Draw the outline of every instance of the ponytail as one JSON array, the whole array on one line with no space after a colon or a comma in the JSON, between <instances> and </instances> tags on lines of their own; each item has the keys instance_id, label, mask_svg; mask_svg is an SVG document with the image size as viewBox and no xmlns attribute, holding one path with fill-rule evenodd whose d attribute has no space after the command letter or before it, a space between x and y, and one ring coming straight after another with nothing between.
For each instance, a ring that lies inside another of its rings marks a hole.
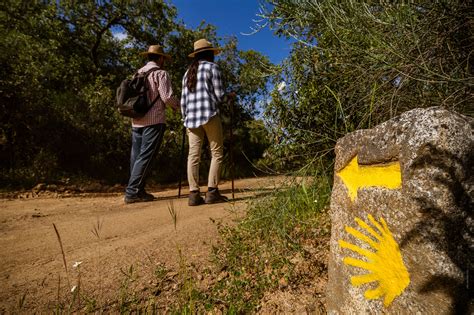
<instances>
[{"instance_id":1,"label":"ponytail","mask_svg":"<svg viewBox=\"0 0 474 315\"><path fill-rule=\"evenodd\" d=\"M196 91L197 79L197 72L199 64L199 59L195 58L192 63L189 67L187 72L186 81L186 85L189 91L193 93Z\"/></svg>"},{"instance_id":2,"label":"ponytail","mask_svg":"<svg viewBox=\"0 0 474 315\"><path fill-rule=\"evenodd\" d=\"M196 91L197 81L197 76L199 64L199 61L204 60L210 61L213 62L214 60L214 52L209 50L205 51L203 51L196 54L193 61L189 67L187 72L186 79L186 86L191 93L193 93Z\"/></svg>"}]
</instances>

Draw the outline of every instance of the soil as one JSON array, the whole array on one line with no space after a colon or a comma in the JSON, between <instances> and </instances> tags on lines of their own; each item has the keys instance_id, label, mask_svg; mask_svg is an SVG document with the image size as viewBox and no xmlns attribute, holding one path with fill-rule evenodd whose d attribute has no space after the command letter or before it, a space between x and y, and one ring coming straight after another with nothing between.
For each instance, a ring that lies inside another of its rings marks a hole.
<instances>
[{"instance_id":1,"label":"soil","mask_svg":"<svg viewBox=\"0 0 474 315\"><path fill-rule=\"evenodd\" d=\"M195 272L201 281L199 285L207 285L213 281L211 274L212 264L210 255L212 248L218 241L217 222L231 223L245 212L247 202L257 194L266 192L274 186L278 178L252 178L235 181L235 199L228 203L188 207L186 186L181 197L177 198L177 189L156 189L149 191L159 199L151 202L124 205L121 187L107 190L119 192L97 193L86 193L65 189L58 189L53 192L46 190L46 186L36 187L32 191L6 195L1 198L0 224L0 313L23 311L27 313L50 311L71 304L71 288L80 284L81 296L90 296L89 304L105 306L111 308L121 299L131 298L123 292L143 292L144 296L151 292L160 297L164 306L172 294L160 294L161 291L176 291L183 270ZM220 187L221 192L231 198L231 182L225 182ZM173 219L172 211L176 212L176 220Z\"/></svg>"}]
</instances>

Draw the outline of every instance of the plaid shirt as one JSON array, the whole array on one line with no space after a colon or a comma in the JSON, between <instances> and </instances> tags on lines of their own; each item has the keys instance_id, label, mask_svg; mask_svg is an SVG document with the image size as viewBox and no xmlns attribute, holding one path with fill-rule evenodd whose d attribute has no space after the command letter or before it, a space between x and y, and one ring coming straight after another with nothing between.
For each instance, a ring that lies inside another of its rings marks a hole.
<instances>
[{"instance_id":1,"label":"plaid shirt","mask_svg":"<svg viewBox=\"0 0 474 315\"><path fill-rule=\"evenodd\" d=\"M179 101L173 94L173 90L171 84L171 80L168 73L164 70L160 69L149 74L148 81L150 88L148 92L148 100L153 101L158 95L160 96L150 110L142 117L132 119L132 127L143 127L162 123L166 123L165 108L165 104L170 106L176 110L179 106ZM153 61L149 61L145 66L138 70L139 73L145 72L154 67L160 67Z\"/></svg>"},{"instance_id":2,"label":"plaid shirt","mask_svg":"<svg viewBox=\"0 0 474 315\"><path fill-rule=\"evenodd\" d=\"M184 76L182 81L181 110L183 116L185 128L196 128L207 123L211 118L219 113L218 106L224 99L224 89L220 71L216 63L205 61L199 61L199 64L197 74L197 82L195 92L190 92L186 85L188 71Z\"/></svg>"}]
</instances>

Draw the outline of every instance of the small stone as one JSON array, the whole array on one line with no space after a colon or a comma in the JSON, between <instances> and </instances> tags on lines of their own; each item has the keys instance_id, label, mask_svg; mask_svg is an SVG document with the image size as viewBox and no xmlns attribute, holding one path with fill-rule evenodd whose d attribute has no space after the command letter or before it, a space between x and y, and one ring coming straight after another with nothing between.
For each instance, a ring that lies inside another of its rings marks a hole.
<instances>
[{"instance_id":1,"label":"small stone","mask_svg":"<svg viewBox=\"0 0 474 315\"><path fill-rule=\"evenodd\" d=\"M287 287L288 286L288 282L286 278L284 277L283 277L279 280L278 284L279 282L279 287L283 289Z\"/></svg>"},{"instance_id":2,"label":"small stone","mask_svg":"<svg viewBox=\"0 0 474 315\"><path fill-rule=\"evenodd\" d=\"M226 271L224 271L220 273L217 279L218 282L221 281L229 276L229 273Z\"/></svg>"},{"instance_id":3,"label":"small stone","mask_svg":"<svg viewBox=\"0 0 474 315\"><path fill-rule=\"evenodd\" d=\"M36 191L36 192L45 190L47 186L45 183L40 183L36 185L32 190L32 191Z\"/></svg>"}]
</instances>

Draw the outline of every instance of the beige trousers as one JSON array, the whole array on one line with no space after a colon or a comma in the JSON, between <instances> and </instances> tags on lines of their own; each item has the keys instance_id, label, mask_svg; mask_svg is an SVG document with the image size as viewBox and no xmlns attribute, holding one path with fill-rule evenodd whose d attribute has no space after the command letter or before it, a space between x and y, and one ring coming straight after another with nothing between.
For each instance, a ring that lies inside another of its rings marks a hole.
<instances>
[{"instance_id":1,"label":"beige trousers","mask_svg":"<svg viewBox=\"0 0 474 315\"><path fill-rule=\"evenodd\" d=\"M189 149L187 167L187 173L190 192L199 190L199 167L201 155L201 150L205 135L209 142L211 153L211 161L208 179L208 187L213 187L217 188L220 180L220 172L223 159L223 134L221 121L219 116L216 115L209 120L206 124L196 128L188 128L187 132L189 144Z\"/></svg>"}]
</instances>

